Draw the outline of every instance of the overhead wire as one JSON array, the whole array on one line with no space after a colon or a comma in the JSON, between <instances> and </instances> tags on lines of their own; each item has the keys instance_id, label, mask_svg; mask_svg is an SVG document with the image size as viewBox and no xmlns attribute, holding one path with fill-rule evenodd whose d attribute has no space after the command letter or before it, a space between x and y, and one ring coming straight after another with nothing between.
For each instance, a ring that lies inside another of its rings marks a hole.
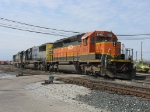
<instances>
[{"instance_id":1,"label":"overhead wire","mask_svg":"<svg viewBox=\"0 0 150 112\"><path fill-rule=\"evenodd\" d=\"M2 27L8 28L15 29L23 31L34 32L35 33L46 34L50 35L61 36L66 37L66 35L57 34L47 33L37 31L29 30L28 30L17 28L12 27L8 26L0 25Z\"/></svg>"},{"instance_id":2,"label":"overhead wire","mask_svg":"<svg viewBox=\"0 0 150 112\"><path fill-rule=\"evenodd\" d=\"M150 51L145 51L143 52L142 53L150 53ZM137 53L140 53L142 52L141 51L137 51Z\"/></svg>"},{"instance_id":3,"label":"overhead wire","mask_svg":"<svg viewBox=\"0 0 150 112\"><path fill-rule=\"evenodd\" d=\"M17 23L29 26L41 28L54 30L57 31L69 32L74 33L80 33L82 32L78 32L72 31L62 30L51 28L40 26L29 24L25 23L12 20L8 19L7 19L0 17L1 20L9 21L15 23Z\"/></svg>"},{"instance_id":4,"label":"overhead wire","mask_svg":"<svg viewBox=\"0 0 150 112\"><path fill-rule=\"evenodd\" d=\"M150 34L140 34L128 35L119 35L121 34L117 35L118 36L137 36L146 35L150 35Z\"/></svg>"},{"instance_id":5,"label":"overhead wire","mask_svg":"<svg viewBox=\"0 0 150 112\"><path fill-rule=\"evenodd\" d=\"M9 26L14 28L18 27L17 28L21 27L22 30L22 26L17 26L19 25L15 26L12 26L14 25L8 24L0 23L2 25ZM35 30L35 28L31 28L31 30ZM45 31L42 29L40 29L40 31ZM51 33L55 33L57 32L52 32L51 30ZM26 26L25 28L27 29ZM65 34L64 32L63 34Z\"/></svg>"},{"instance_id":6,"label":"overhead wire","mask_svg":"<svg viewBox=\"0 0 150 112\"><path fill-rule=\"evenodd\" d=\"M143 37L139 38L140 37L136 38L119 38L119 40L141 40L150 39L150 37Z\"/></svg>"},{"instance_id":7,"label":"overhead wire","mask_svg":"<svg viewBox=\"0 0 150 112\"><path fill-rule=\"evenodd\" d=\"M25 27L27 29L23 29L22 26L9 24L0 23L1 28L2 27L14 29L18 30L31 32L43 34L53 35L57 36L61 36L66 37L74 35L72 34L68 34L64 32L61 32L61 34L56 33L58 32L51 31L47 31L45 30L44 32L44 29L41 29L30 28L30 30ZM38 31L35 31L36 30ZM39 31L40 30L40 33ZM47 34L47 32L48 32L48 33ZM50 33L49 34L49 32L50 32Z\"/></svg>"},{"instance_id":8,"label":"overhead wire","mask_svg":"<svg viewBox=\"0 0 150 112\"><path fill-rule=\"evenodd\" d=\"M65 37L68 36L68 34L67 34L64 33L69 33L67 32L74 33L78 33L78 34L82 32L78 32L72 31L62 30L51 28L41 26L29 24L25 23L12 20L8 19L7 19L0 17L0 20L3 20L8 22L12 22L16 24L17 23L19 23L16 25L15 24L15 27L11 25L0 23L4 25L0 25L2 27L14 29L24 31L32 32L44 34L52 35L61 36L65 36ZM19 27L20 26L18 24L24 25L29 26L36 27L36 28L43 28L41 29L40 29L40 33L39 31L35 31L33 30L35 28L31 28L33 29L32 30L30 30L20 28L16 28L16 26ZM128 36L126 37L133 36L133 37L136 36L143 36L141 35L149 36L150 34L141 34L127 35L123 34L125 35L119 34L115 35L121 37L125 36L123 37ZM131 39L125 38L126 39L121 38L118 40L137 40L146 39L150 39L149 37L144 37L146 38L129 38ZM58 31L60 33L61 30L61 34L57 34L56 33L57 32L53 32L49 33L43 32L43 30L42 29L46 29L46 30L50 29L51 30ZM65 35L61 35L64 34L66 34ZM54 33L56 34L52 34ZM69 36L70 35L71 35L70 33Z\"/></svg>"}]
</instances>

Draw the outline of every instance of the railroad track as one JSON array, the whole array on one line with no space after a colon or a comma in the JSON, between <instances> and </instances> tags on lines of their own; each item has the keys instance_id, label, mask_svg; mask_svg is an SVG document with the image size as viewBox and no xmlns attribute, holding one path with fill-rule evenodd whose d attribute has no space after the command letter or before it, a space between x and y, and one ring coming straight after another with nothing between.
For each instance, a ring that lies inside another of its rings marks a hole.
<instances>
[{"instance_id":1,"label":"railroad track","mask_svg":"<svg viewBox=\"0 0 150 112\"><path fill-rule=\"evenodd\" d=\"M124 94L132 95L146 98L150 99L150 88L142 87L138 86L128 85L124 84L116 83L113 81L108 81L103 79L99 80L100 79L96 80L93 79L92 81L91 78L90 76L89 78L91 79L86 79L81 77L71 77L69 78L60 78L56 80L59 80L64 81L66 83L72 83L85 86L90 88L95 89L107 90L116 92ZM50 75L55 74L57 73L50 72L38 71L38 74L37 71L33 71L29 70L26 71L18 69L19 70L15 70L17 71L24 74L29 74L36 75L41 74ZM146 80L132 80L131 82L141 83L146 84L150 84L150 76L148 76L147 75ZM58 73L56 74L60 74L62 73Z\"/></svg>"},{"instance_id":2,"label":"railroad track","mask_svg":"<svg viewBox=\"0 0 150 112\"><path fill-rule=\"evenodd\" d=\"M137 83L146 84L150 84L150 80L142 80L144 81L138 80L133 80L133 82Z\"/></svg>"},{"instance_id":3,"label":"railroad track","mask_svg":"<svg viewBox=\"0 0 150 112\"><path fill-rule=\"evenodd\" d=\"M72 77L68 78L59 78L56 80L62 81L66 83L70 83L84 86L92 89L96 89L105 90L112 91L123 94L132 95L145 98L150 99L150 88L135 86L128 85L115 83L113 82L102 81L98 81L86 79L79 77Z\"/></svg>"}]
</instances>

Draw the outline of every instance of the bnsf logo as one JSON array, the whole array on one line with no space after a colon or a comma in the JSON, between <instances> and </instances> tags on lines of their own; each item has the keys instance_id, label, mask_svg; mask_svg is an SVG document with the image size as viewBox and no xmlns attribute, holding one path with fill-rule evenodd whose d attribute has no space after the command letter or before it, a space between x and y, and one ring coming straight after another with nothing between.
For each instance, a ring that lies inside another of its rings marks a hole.
<instances>
[{"instance_id":1,"label":"bnsf logo","mask_svg":"<svg viewBox=\"0 0 150 112\"><path fill-rule=\"evenodd\" d=\"M73 49L73 45L68 45L68 49L70 50Z\"/></svg>"}]
</instances>

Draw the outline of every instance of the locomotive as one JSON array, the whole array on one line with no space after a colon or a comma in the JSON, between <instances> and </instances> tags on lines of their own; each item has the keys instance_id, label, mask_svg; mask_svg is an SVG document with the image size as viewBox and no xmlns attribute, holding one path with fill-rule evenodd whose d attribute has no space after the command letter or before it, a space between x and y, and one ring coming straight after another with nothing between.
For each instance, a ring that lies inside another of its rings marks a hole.
<instances>
[{"instance_id":1,"label":"locomotive","mask_svg":"<svg viewBox=\"0 0 150 112\"><path fill-rule=\"evenodd\" d=\"M105 31L94 31L90 32L76 35L58 40L52 43L48 43L30 48L25 51L22 51L13 56L13 61L15 66L26 68L28 69L43 70L54 72L58 71L62 72L66 72L91 75L107 76L111 78L131 79L135 77L136 73L135 69L133 66L133 49L126 48L122 49L121 48L121 43L113 32Z\"/></svg>"}]
</instances>

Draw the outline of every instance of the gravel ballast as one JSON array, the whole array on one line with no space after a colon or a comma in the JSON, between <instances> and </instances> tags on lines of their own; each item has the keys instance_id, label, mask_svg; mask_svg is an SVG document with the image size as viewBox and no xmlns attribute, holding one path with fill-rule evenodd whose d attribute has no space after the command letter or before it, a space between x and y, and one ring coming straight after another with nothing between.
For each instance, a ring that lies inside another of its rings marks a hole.
<instances>
[{"instance_id":1,"label":"gravel ballast","mask_svg":"<svg viewBox=\"0 0 150 112\"><path fill-rule=\"evenodd\" d=\"M150 110L150 102L149 100L137 97L135 97L127 95L122 95L111 92L106 92L98 90L91 90L88 88L71 84L64 84L61 82L55 81L54 84L45 85L41 85L41 82L34 83L27 86L26 89L30 89L31 90L41 98L47 99L53 99L75 104L81 107L85 108L89 111L96 112L101 112L99 111L105 112L103 111L118 112L149 112Z\"/></svg>"},{"instance_id":2,"label":"gravel ballast","mask_svg":"<svg viewBox=\"0 0 150 112\"><path fill-rule=\"evenodd\" d=\"M87 112L100 112L98 111L106 112L106 110L105 109L95 108L94 106L90 105L87 104L81 101L76 100L76 98L78 95L82 95L84 96L88 94L90 94L91 90L87 88L84 87L71 84L65 84L61 82L57 81L54 81L54 84L45 85L41 85L41 82L36 82L38 83L31 84L25 87L27 88L24 89L29 89L33 91L33 93L37 94L38 96L38 97L42 98L46 100L50 100L49 99L52 101L55 100L59 100L61 102L72 103L83 108L87 110Z\"/></svg>"}]
</instances>

